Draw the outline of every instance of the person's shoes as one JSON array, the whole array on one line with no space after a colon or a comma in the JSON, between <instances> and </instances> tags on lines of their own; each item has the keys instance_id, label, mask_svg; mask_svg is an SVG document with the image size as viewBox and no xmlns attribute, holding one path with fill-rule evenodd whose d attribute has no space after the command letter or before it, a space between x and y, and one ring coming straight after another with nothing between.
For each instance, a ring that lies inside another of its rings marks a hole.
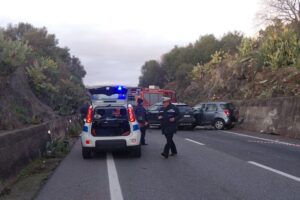
<instances>
[{"instance_id":1,"label":"person's shoes","mask_svg":"<svg viewBox=\"0 0 300 200\"><path fill-rule=\"evenodd\" d=\"M147 143L143 143L140 145L149 145Z\"/></svg>"},{"instance_id":2,"label":"person's shoes","mask_svg":"<svg viewBox=\"0 0 300 200\"><path fill-rule=\"evenodd\" d=\"M170 156L176 156L178 154L176 153L171 153Z\"/></svg>"},{"instance_id":3,"label":"person's shoes","mask_svg":"<svg viewBox=\"0 0 300 200\"><path fill-rule=\"evenodd\" d=\"M162 156L167 159L168 157L169 156L164 153L161 153Z\"/></svg>"}]
</instances>

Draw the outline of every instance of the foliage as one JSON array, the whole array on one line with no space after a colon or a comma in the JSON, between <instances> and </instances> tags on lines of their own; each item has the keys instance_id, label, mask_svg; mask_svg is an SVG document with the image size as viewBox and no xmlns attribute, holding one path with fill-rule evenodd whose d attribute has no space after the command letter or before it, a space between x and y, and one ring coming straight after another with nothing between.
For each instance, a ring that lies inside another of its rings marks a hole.
<instances>
[{"instance_id":1,"label":"foliage","mask_svg":"<svg viewBox=\"0 0 300 200\"><path fill-rule=\"evenodd\" d=\"M238 47L241 43L242 42L244 37L242 33L237 31L233 31L235 32L230 32L226 34L221 38L220 43L220 49L225 52L229 52L230 54L238 52Z\"/></svg>"},{"instance_id":2,"label":"foliage","mask_svg":"<svg viewBox=\"0 0 300 200\"><path fill-rule=\"evenodd\" d=\"M151 84L158 84L163 86L166 82L178 81L180 87L184 87L191 82L193 75L191 74L193 70L192 66L203 65L207 63L217 56L223 57L219 59L222 59L230 54L233 54L237 52L237 46L241 43L243 36L240 32L234 31L226 34L219 40L212 34L201 36L194 44L190 44L185 47L180 47L176 46L169 52L163 55L162 58L161 67L156 67L158 73L148 70L146 74L142 69L142 74L139 85L142 86L147 86ZM158 77L161 77L160 81L157 81ZM216 55L214 52L218 52ZM144 66L142 68L145 68L145 64ZM221 55L217 55L218 53Z\"/></svg>"},{"instance_id":3,"label":"foliage","mask_svg":"<svg viewBox=\"0 0 300 200\"><path fill-rule=\"evenodd\" d=\"M244 58L252 55L254 52L256 44L256 40L252 38L244 37L239 46L237 47L239 55L240 55L240 57Z\"/></svg>"},{"instance_id":4,"label":"foliage","mask_svg":"<svg viewBox=\"0 0 300 200\"><path fill-rule=\"evenodd\" d=\"M298 0L267 0L269 1L262 0L262 2L261 2L263 6L259 12L258 11L258 15L259 19L266 23L274 21L275 19L279 19L285 23L289 24L298 25L299 25L300 17L300 1Z\"/></svg>"},{"instance_id":5,"label":"foliage","mask_svg":"<svg viewBox=\"0 0 300 200\"><path fill-rule=\"evenodd\" d=\"M58 40L56 39L54 34L48 34L48 32L46 28L45 27L41 28L37 28L32 26L31 24L25 23L19 23L19 24L15 26L11 25L8 26L5 32L6 35L10 38L15 41L26 41L30 47L31 46L34 50L35 54L42 56L54 58L57 50Z\"/></svg>"},{"instance_id":6,"label":"foliage","mask_svg":"<svg viewBox=\"0 0 300 200\"><path fill-rule=\"evenodd\" d=\"M211 55L211 59L210 64L220 64L222 60L228 58L229 56L229 54L224 52L223 50L219 50L221 51L216 51L215 53Z\"/></svg>"},{"instance_id":7,"label":"foliage","mask_svg":"<svg viewBox=\"0 0 300 200\"><path fill-rule=\"evenodd\" d=\"M29 77L32 86L40 98L41 98L46 102L56 111L63 115L69 114L75 112L80 105L83 100L84 89L83 85L77 83L78 79L74 83L72 80L72 75L69 76L69 79L65 79L59 76L63 75L62 69L59 68L56 62L49 58L42 57L31 66L27 68L27 73Z\"/></svg>"},{"instance_id":8,"label":"foliage","mask_svg":"<svg viewBox=\"0 0 300 200\"><path fill-rule=\"evenodd\" d=\"M262 41L259 50L259 54L263 57L265 65L269 65L274 68L278 68L297 64L297 60L299 56L299 47L300 47L296 32L279 22L274 25L268 27L265 31L261 32L261 36L260 40Z\"/></svg>"},{"instance_id":9,"label":"foliage","mask_svg":"<svg viewBox=\"0 0 300 200\"><path fill-rule=\"evenodd\" d=\"M0 30L0 75L3 75L2 76L11 74L17 68L26 63L27 56L32 52L31 48L24 42L20 41L13 41L12 39L5 37L4 32Z\"/></svg>"},{"instance_id":10,"label":"foliage","mask_svg":"<svg viewBox=\"0 0 300 200\"><path fill-rule=\"evenodd\" d=\"M74 122L68 130L68 132L67 136L72 138L74 137L78 137L81 132L82 126L79 122L76 122L75 124Z\"/></svg>"},{"instance_id":11,"label":"foliage","mask_svg":"<svg viewBox=\"0 0 300 200\"><path fill-rule=\"evenodd\" d=\"M177 80L180 87L183 88L187 87L190 83L191 79L191 73L193 70L194 66L192 64L188 64L184 63L180 65L177 71L176 76L176 80Z\"/></svg>"},{"instance_id":12,"label":"foliage","mask_svg":"<svg viewBox=\"0 0 300 200\"><path fill-rule=\"evenodd\" d=\"M69 142L60 138L55 138L57 139L51 139L51 140L47 142L46 147L46 156L49 157L62 157L68 153L70 149L69 146Z\"/></svg>"},{"instance_id":13,"label":"foliage","mask_svg":"<svg viewBox=\"0 0 300 200\"><path fill-rule=\"evenodd\" d=\"M139 86L143 87L147 87L150 85L156 85L162 87L165 81L165 75L164 77L165 72L164 71L158 62L154 60L149 60L151 61L147 61L142 67L142 75L140 78Z\"/></svg>"},{"instance_id":14,"label":"foliage","mask_svg":"<svg viewBox=\"0 0 300 200\"><path fill-rule=\"evenodd\" d=\"M14 104L11 105L11 110L12 114L13 114L17 117L19 121L25 124L31 123L30 122L30 118L28 116L29 112L27 108L25 107L20 106L14 103Z\"/></svg>"}]
</instances>

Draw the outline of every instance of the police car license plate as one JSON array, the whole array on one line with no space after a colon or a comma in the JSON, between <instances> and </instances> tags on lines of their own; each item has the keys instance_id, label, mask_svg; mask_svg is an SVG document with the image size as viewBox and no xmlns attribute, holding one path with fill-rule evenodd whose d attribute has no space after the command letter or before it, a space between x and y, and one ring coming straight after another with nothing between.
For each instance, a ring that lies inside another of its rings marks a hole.
<instances>
[{"instance_id":1,"label":"police car license plate","mask_svg":"<svg viewBox=\"0 0 300 200\"><path fill-rule=\"evenodd\" d=\"M190 115L184 115L184 117L190 117Z\"/></svg>"}]
</instances>

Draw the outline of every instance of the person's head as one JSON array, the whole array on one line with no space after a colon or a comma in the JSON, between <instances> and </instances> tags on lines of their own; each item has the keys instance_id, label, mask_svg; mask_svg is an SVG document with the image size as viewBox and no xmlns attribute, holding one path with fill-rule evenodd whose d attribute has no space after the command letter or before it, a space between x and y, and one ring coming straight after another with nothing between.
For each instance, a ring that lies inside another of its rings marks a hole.
<instances>
[{"instance_id":1,"label":"person's head","mask_svg":"<svg viewBox=\"0 0 300 200\"><path fill-rule=\"evenodd\" d=\"M167 107L171 102L171 99L168 97L163 97L163 99L162 104L163 102L163 107Z\"/></svg>"},{"instance_id":2,"label":"person's head","mask_svg":"<svg viewBox=\"0 0 300 200\"><path fill-rule=\"evenodd\" d=\"M142 105L143 101L143 99L139 98L137 100L137 104L140 105Z\"/></svg>"}]
</instances>

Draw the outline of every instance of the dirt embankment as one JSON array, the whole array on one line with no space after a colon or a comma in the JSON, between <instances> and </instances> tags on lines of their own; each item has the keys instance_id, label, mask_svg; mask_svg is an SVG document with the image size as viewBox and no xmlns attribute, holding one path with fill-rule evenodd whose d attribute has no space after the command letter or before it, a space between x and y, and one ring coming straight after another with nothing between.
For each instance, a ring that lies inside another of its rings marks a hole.
<instances>
[{"instance_id":1,"label":"dirt embankment","mask_svg":"<svg viewBox=\"0 0 300 200\"><path fill-rule=\"evenodd\" d=\"M254 67L255 65L251 59L247 59L240 62L234 62L230 60L224 60L218 64L211 65L207 70L204 66L198 70L200 71L188 87L184 88L180 87L176 82L170 83L165 87L167 88L176 89L178 94L179 100L186 102L192 105L196 104L201 101L214 100L237 100L260 99L266 99L280 97L300 96L300 70L293 67L280 68L275 70L268 67L257 69Z\"/></svg>"},{"instance_id":2,"label":"dirt embankment","mask_svg":"<svg viewBox=\"0 0 300 200\"><path fill-rule=\"evenodd\" d=\"M46 105L38 99L30 88L24 68L20 67L12 74L8 77L0 77L0 117L0 130L10 130L24 127L33 124L38 124L44 121L50 120L55 118L56 116L52 109Z\"/></svg>"}]
</instances>

